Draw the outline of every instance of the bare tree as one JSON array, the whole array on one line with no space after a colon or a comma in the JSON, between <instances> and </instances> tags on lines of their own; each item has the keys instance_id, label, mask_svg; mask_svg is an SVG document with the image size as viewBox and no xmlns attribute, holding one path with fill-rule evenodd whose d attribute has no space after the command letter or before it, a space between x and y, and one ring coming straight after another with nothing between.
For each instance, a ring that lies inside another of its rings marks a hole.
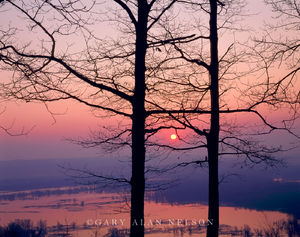
<instances>
[{"instance_id":1,"label":"bare tree","mask_svg":"<svg viewBox=\"0 0 300 237\"><path fill-rule=\"evenodd\" d=\"M131 214L130 236L136 236L140 237L144 235L144 215L145 165L145 135L156 131L146 129L146 119L148 115L146 111L146 92L148 85L146 71L146 59L149 49L162 45L194 37L194 35L169 39L165 38L163 33L159 31L158 26L173 6L177 0L158 1L154 0L149 2L145 0L131 1L111 0L100 4L96 1L85 2L76 0L64 1L15 1L7 0L1 2L1 11L6 12L24 19L16 23L13 18L11 24L2 24L0 31L0 60L2 70L8 70L13 72L12 80L2 82L1 86L4 92L2 96L28 102L38 101L46 104L53 101L74 100L96 110L101 110L118 117L129 122L120 133L102 141L103 144L112 144L111 141L121 136L126 137L130 136L130 140L123 144L130 146L132 167L130 180L121 179L131 185ZM113 35L108 41L101 38L94 29L112 22L116 23L121 33L126 33L125 37L114 39ZM112 180L106 177L98 176L100 178ZM27 29L26 34L22 28ZM64 43L69 40L70 44Z\"/></svg>"},{"instance_id":2,"label":"bare tree","mask_svg":"<svg viewBox=\"0 0 300 237\"><path fill-rule=\"evenodd\" d=\"M197 42L191 42L192 46L188 44L183 45L174 43L174 58L178 59L177 70L171 77L161 76L171 89L161 96L169 99L167 104L152 103L156 110L149 111L153 116L158 115L168 114L167 120L171 118L182 126L195 132L196 137L190 138L190 144L186 147L173 147L157 144L157 146L178 150L201 149L203 155L202 159L184 162L175 166L186 166L190 164L199 165L208 162L209 176L209 209L208 218L213 221L213 225L208 225L207 236L218 236L219 220L219 158L223 156L236 156L244 159L245 164L257 164L264 163L270 166L281 163L274 155L285 150L281 145L275 145L268 143L269 137L285 132L296 138L300 138L293 131L293 125L298 116L299 98L299 88L294 86L293 82L296 78L296 74L299 69L299 61L297 57L293 64L297 66L282 78L278 74L278 69L274 71L273 62L280 58L285 62L282 56L291 56L290 52L294 52L297 47L297 41L293 41L294 47L290 48L286 45L282 45L287 50L277 52L269 49L267 58L262 48L269 47L265 40L258 45L250 42L242 44L237 41L230 43L219 43L219 36L224 34L224 30L239 32L238 28L233 26L235 16L239 14L243 3L212 0L187 4L197 13L202 12L208 16L208 25L202 22L202 29L197 26L201 34ZM285 118L280 121L268 117L268 113L282 109L286 112ZM244 123L238 119L246 114L250 118ZM175 33L171 30L167 32L171 35ZM182 60L191 64L183 64ZM270 52L276 52L273 56ZM252 119L253 125L249 125Z\"/></svg>"},{"instance_id":3,"label":"bare tree","mask_svg":"<svg viewBox=\"0 0 300 237\"><path fill-rule=\"evenodd\" d=\"M278 80L276 84L273 85L274 95L279 90L287 96L294 97L294 105L299 104L299 90L297 83L300 66L300 54L299 56L300 48L299 30L300 24L300 7L299 2L291 0L278 1L276 0L266 0L265 3L270 6L273 13L273 22L266 22L265 31L266 33L260 37L255 37L255 40L260 48L259 50L264 60L268 62L270 68L277 68L281 69L281 80ZM294 87L294 92L290 89Z\"/></svg>"},{"instance_id":4,"label":"bare tree","mask_svg":"<svg viewBox=\"0 0 300 237\"><path fill-rule=\"evenodd\" d=\"M270 155L282 149L261 145L248 136L253 134L261 136L267 135L279 130L291 131L289 122L284 121L282 126L276 126L267 120L263 111L265 107L277 108L282 104L291 105L292 111L296 112L296 101L281 90L281 84L271 79L268 75L270 65L255 48L251 53L237 52L238 42L229 45L220 55L219 40L220 29L228 29L241 5L233 5L231 1L179 1L189 7L191 13L198 15L205 15L206 25L196 24L198 31L189 30L177 33L172 26L173 14L167 14L175 7L176 0L128 1L113 0L108 2L109 12L95 1L86 3L77 0L71 1L38 1L28 2L7 0L2 2L2 11L13 9L25 20L21 23L29 28L27 40L18 41L24 33L17 26L5 25L0 29L0 61L2 69L14 71L14 76L11 81L1 83L6 97L28 101L47 102L71 99L90 107L117 116L124 122L114 133L95 141L82 141L86 147L105 144L114 147L128 146L131 150L132 175L130 180L98 175L98 179L128 183L131 187L131 236L144 236L144 225L136 224L144 221L145 159L145 145L156 146L153 135L164 129L190 129L196 133L197 138L186 147L177 148L169 145L157 144L163 148L178 150L202 149L207 152L202 159L184 163L174 166L184 166L189 163L200 164L208 162L209 170L209 218L215 223L208 227L207 236L218 236L219 220L219 181L218 162L221 155L236 155L244 157L249 161L256 163L274 161ZM252 114L261 122L261 127L254 131L250 129L245 132L235 131L232 123L226 124L224 117L243 113ZM109 22L117 23L119 31L127 37L112 37L108 40L101 39L93 29ZM73 37L77 39L79 34L86 47L80 50L76 49L77 43L66 45L64 41ZM239 63L249 64L252 68L242 72L238 72ZM240 79L250 72L245 81ZM254 79L248 83L250 75ZM219 21L220 16L224 21Z\"/></svg>"}]
</instances>

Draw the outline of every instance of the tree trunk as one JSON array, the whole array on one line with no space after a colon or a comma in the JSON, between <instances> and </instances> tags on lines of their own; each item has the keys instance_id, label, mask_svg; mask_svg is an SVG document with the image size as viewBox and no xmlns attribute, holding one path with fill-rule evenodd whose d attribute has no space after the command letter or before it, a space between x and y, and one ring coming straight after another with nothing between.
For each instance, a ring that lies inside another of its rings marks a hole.
<instances>
[{"instance_id":1,"label":"tree trunk","mask_svg":"<svg viewBox=\"0 0 300 237\"><path fill-rule=\"evenodd\" d=\"M145 137L145 91L146 87L145 82L145 73L146 69L145 65L145 61L147 46L147 34L148 6L146 0L138 0L138 21L136 25L136 43L135 66L135 86L133 100L132 104L133 108L132 123L132 167L131 190L131 216L130 237L144 237L144 203L145 181Z\"/></svg>"},{"instance_id":2,"label":"tree trunk","mask_svg":"<svg viewBox=\"0 0 300 237\"><path fill-rule=\"evenodd\" d=\"M144 132L143 113L142 105L136 105L133 110L132 137L132 167L131 190L131 216L130 237L144 237L144 201L145 179L144 175L145 161Z\"/></svg>"},{"instance_id":3,"label":"tree trunk","mask_svg":"<svg viewBox=\"0 0 300 237\"><path fill-rule=\"evenodd\" d=\"M210 46L211 57L210 72L210 86L211 108L211 116L210 131L207 138L208 150L209 176L209 207L208 219L214 224L208 225L207 232L207 237L217 237L219 228L219 191L218 168L218 155L219 151L218 147L219 143L219 91L218 72L219 68L218 57L218 43L217 20L217 0L210 0Z\"/></svg>"}]
</instances>

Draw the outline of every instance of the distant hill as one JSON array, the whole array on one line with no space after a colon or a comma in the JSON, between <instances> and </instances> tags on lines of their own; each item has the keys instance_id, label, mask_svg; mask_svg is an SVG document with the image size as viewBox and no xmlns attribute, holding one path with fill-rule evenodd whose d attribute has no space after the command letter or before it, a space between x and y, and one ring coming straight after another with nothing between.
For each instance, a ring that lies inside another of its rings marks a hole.
<instances>
[{"instance_id":1,"label":"distant hill","mask_svg":"<svg viewBox=\"0 0 300 237\"><path fill-rule=\"evenodd\" d=\"M220 178L225 177L223 181L220 185L220 200L223 205L245 207L262 210L275 210L289 213L294 215L300 220L300 164L294 162L285 167L274 169L270 168L266 169L261 166L247 167L242 167L231 161L222 161L220 164ZM79 184L81 179L77 180L66 175L68 169L63 169L62 167L68 168L83 169L91 170L100 174L130 178L130 163L127 161L120 161L119 159L83 158L81 159L55 159L0 161L0 192L9 191L19 191L43 188L56 188L66 186L73 186ZM152 182L170 184L168 189L156 192L151 196L158 201L166 201L170 203L207 203L207 169L198 167L185 167L166 174L154 174L146 180L148 184ZM108 185L107 191L111 190L116 191L115 187ZM175 180L175 183L169 182Z\"/></svg>"},{"instance_id":2,"label":"distant hill","mask_svg":"<svg viewBox=\"0 0 300 237\"><path fill-rule=\"evenodd\" d=\"M68 168L85 169L92 170L99 173L104 172L111 173L114 169L118 170L118 168L114 168L129 165L125 163L127 162L121 163L117 160L111 159L84 158L80 159L52 159L30 160L22 160L0 161L0 191L18 191L30 189L54 187L70 186L78 184L76 180L68 176Z\"/></svg>"}]
</instances>

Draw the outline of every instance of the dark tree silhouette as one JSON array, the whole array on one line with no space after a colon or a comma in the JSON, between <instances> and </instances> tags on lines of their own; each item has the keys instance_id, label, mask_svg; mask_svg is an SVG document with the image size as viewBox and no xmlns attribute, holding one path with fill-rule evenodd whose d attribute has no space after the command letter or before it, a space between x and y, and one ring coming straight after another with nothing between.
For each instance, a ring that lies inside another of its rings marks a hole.
<instances>
[{"instance_id":1,"label":"dark tree silhouette","mask_svg":"<svg viewBox=\"0 0 300 237\"><path fill-rule=\"evenodd\" d=\"M211 0L200 2L188 2L196 13L202 12L208 15L208 24L202 22L203 26L201 33L206 32L199 39L198 45L193 40L192 45L173 44L177 55L172 58L178 58L177 71L169 78L164 79L173 90L161 96L169 98L169 104L162 104L156 103L157 110L150 113L159 115L168 114L167 121L171 118L186 128L193 130L198 137L189 139L194 141L194 145L180 148L157 144L158 146L175 150L204 149L203 159L184 162L173 167L180 167L192 164L201 166L208 161L209 177L209 209L208 218L213 221L213 225L209 225L207 229L207 236L218 236L219 222L219 157L224 156L235 156L244 158L245 164L257 164L264 163L271 166L282 162L273 155L285 150L281 147L260 140L269 141L269 135L274 135L283 131L291 135L295 138L300 138L293 131L293 124L298 117L299 95L299 88L293 86L296 79L296 74L299 69L299 60L294 60L295 68L281 79L277 71L272 65L283 54L290 56L289 52L293 51L298 47L296 40L291 44L296 46L289 49L287 43L284 51L265 50L268 45L266 41L261 41L259 45L249 42L242 44L236 41L228 46L224 43L219 44L218 39L221 31L228 30L240 30L231 25L243 5L241 2L236 2ZM268 118L268 113L280 109L285 109L286 115L285 120L277 121ZM241 121L236 125L229 120L245 114L255 120L252 127L249 120L243 126ZM188 62L191 66L183 65L181 60ZM222 45L222 55L218 54ZM181 106L181 110L172 109ZM175 32L169 31L170 36ZM184 97L180 96L184 92Z\"/></svg>"},{"instance_id":2,"label":"dark tree silhouette","mask_svg":"<svg viewBox=\"0 0 300 237\"><path fill-rule=\"evenodd\" d=\"M155 82L150 78L156 67L149 67L149 71L146 75L146 58L151 56L151 51L155 52L155 48L163 45L192 39L196 35L190 35L168 39L160 29L163 24L164 18L168 18L168 12L177 0L153 0L148 2L144 0L139 0L135 2L118 0L106 1L104 7L96 1L85 2L76 0L64 1L15 1L7 0L0 3L2 11L8 11L23 19L16 24L4 24L0 31L0 57L1 69L13 72L12 80L2 82L1 86L4 92L2 96L8 99L12 98L28 102L37 101L44 103L67 100L71 99L97 110L101 110L130 122L119 134L103 140L99 143L113 145L112 141L117 139L121 136L131 138L123 144L131 146L131 161L132 167L130 180L121 179L131 185L131 227L130 236L140 237L144 235L144 226L140 224L144 219L145 161L145 139L159 129L167 129L169 126L160 126L151 131L151 122L146 123L147 113L146 108L151 109L145 97L151 97L150 93ZM116 22L120 33L125 33L125 37L115 39L113 35L109 40L100 39L93 27L102 27L107 22ZM108 181L121 181L117 178L97 176ZM84 49L77 50L77 41L83 41ZM28 29L26 33L21 28ZM67 40L73 42L68 45ZM104 10L106 5L108 11Z\"/></svg>"},{"instance_id":3,"label":"dark tree silhouette","mask_svg":"<svg viewBox=\"0 0 300 237\"><path fill-rule=\"evenodd\" d=\"M266 6L270 6L273 13L273 21L265 26L265 34L261 37L255 37L255 41L257 42L260 52L264 60L269 63L269 68L277 68L284 72L281 76L281 80L278 80L274 86L274 93L279 90L287 96L289 95L294 97L294 105L299 104L299 95L296 90L300 88L297 85L298 75L300 68L299 64L300 58L300 40L299 36L300 18L300 5L298 1L286 0L281 1L275 0L265 0ZM295 91L290 91L291 87L295 87ZM277 99L281 99L278 96Z\"/></svg>"},{"instance_id":4,"label":"dark tree silhouette","mask_svg":"<svg viewBox=\"0 0 300 237\"><path fill-rule=\"evenodd\" d=\"M163 129L190 129L198 135L193 146L179 148L158 144L159 147L177 150L206 149L206 157L200 160L179 164L174 166L184 166L189 163L198 164L208 162L209 170L209 218L215 223L207 228L207 236L218 236L219 220L219 175L218 168L220 155L241 156L254 163L275 161L270 155L282 149L265 146L246 136L254 134L261 136L267 135L279 130L291 131L290 122L284 121L282 126L274 125L266 119L263 106L277 108L282 104L289 105L294 113L291 122L295 119L297 110L295 105L300 101L286 92L276 78L272 81L268 74L271 68L257 48L248 47L251 53L235 53L239 43L233 42L220 56L218 37L221 29L227 29L240 6L234 7L231 1L180 1L184 6L188 6L198 15L205 14L209 20L199 31L186 30L185 34L173 32L172 23L173 15L167 13L175 6L176 0L129 1L111 0L110 10L106 12L94 1L86 5L78 0L70 1L41 1L27 2L6 0L2 3L1 10L13 8L26 20L21 23L30 28L28 35L29 40L17 41L23 33L16 27L5 25L0 29L0 62L3 70L12 70L15 74L11 81L2 83L2 87L5 92L4 96L27 101L38 101L46 103L54 101L71 99L95 109L119 116L130 123L114 134L96 141L83 141L82 145L91 146L104 144L113 147L130 146L132 153L132 176L130 180L101 176L97 177L107 181L125 182L131 185L131 236L144 236L144 225L135 225L134 221L144 221L145 161L145 145L152 146L158 145L150 141L152 135ZM219 117L246 113L256 116L263 125L256 130L236 132L233 126L227 126ZM101 27L105 20L117 22L121 33L126 33L127 37L113 38L107 41L99 38L93 31L93 27ZM70 45L64 48L65 41L80 34L86 46L80 52ZM248 77L260 76L247 83L239 79L247 73L238 71L234 66L240 62L251 65ZM237 93L235 103L230 103L226 99L234 100L228 95L229 91ZM223 22L219 22L219 16L226 18ZM241 88L235 85L241 82ZM263 76L258 74L264 70ZM287 83L285 88L291 88Z\"/></svg>"}]
</instances>

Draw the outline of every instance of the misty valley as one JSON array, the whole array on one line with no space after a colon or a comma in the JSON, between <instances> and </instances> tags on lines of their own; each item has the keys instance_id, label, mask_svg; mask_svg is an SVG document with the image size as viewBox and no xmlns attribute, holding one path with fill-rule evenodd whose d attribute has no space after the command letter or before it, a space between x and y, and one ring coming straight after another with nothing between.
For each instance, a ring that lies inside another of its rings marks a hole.
<instances>
[{"instance_id":1,"label":"misty valley","mask_svg":"<svg viewBox=\"0 0 300 237\"><path fill-rule=\"evenodd\" d=\"M59 160L19 161L1 161L0 171L1 177L0 208L0 224L3 228L12 224L38 230L45 229L48 236L72 236L76 237L101 236L128 236L130 221L129 211L129 192L125 185L112 188L94 184L86 185L80 184L74 179L68 177L62 169L62 164L72 164L72 167L86 167L88 163L92 167L97 167L98 159L63 159ZM297 177L298 164L288 168L273 170L265 170L263 167L260 171L247 168L247 175L241 173L226 177L220 187L222 195L220 213L220 236L236 235L241 236L250 233L263 236L269 231L278 231L286 234L289 228L299 228L299 209L300 186ZM175 186L173 182L165 189L147 192L145 204L145 221L136 220L137 225L144 224L146 236L163 236L167 237L180 236L205 236L206 226L214 220L207 220L207 172L205 168L197 169L191 167L167 174L169 178L177 181ZM111 165L111 159L104 159L98 169L107 172L107 166ZM225 162L221 173L226 174L229 170L233 172L232 162ZM166 182L165 178L161 177L158 182ZM12 175L12 169L20 171ZM286 190L293 190L290 194Z\"/></svg>"}]
</instances>

